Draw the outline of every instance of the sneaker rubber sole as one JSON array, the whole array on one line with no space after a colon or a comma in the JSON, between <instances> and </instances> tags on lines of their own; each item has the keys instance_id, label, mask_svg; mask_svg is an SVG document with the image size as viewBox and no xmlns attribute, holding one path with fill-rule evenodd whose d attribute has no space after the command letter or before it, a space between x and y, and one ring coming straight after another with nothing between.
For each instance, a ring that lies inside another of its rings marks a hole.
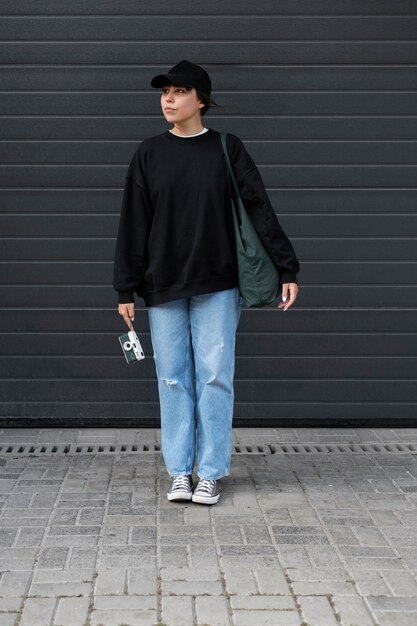
<instances>
[{"instance_id":1,"label":"sneaker rubber sole","mask_svg":"<svg viewBox=\"0 0 417 626\"><path fill-rule=\"evenodd\" d=\"M192 496L192 501L197 503L206 504L213 504L217 503L220 497L220 493L214 496L206 496L194 494Z\"/></svg>"},{"instance_id":2,"label":"sneaker rubber sole","mask_svg":"<svg viewBox=\"0 0 417 626\"><path fill-rule=\"evenodd\" d=\"M192 493L184 491L185 492L167 493L167 499L170 501L191 501L192 497Z\"/></svg>"}]
</instances>

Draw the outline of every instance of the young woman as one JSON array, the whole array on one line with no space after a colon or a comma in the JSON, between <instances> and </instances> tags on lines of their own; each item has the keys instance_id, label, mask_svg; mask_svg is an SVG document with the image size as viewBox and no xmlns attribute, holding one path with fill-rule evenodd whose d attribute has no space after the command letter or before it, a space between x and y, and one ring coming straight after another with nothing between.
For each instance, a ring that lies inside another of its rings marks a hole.
<instances>
[{"instance_id":1,"label":"young woman","mask_svg":"<svg viewBox=\"0 0 417 626\"><path fill-rule=\"evenodd\" d=\"M161 90L161 105L164 117L173 127L164 133L142 140L132 157L126 176L115 255L113 287L119 292L119 312L129 327L134 317L134 293L143 298L148 310L160 402L162 452L167 470L172 480L167 495L169 501L185 500L212 505L219 500L221 488L220 479L230 473L232 444L233 388L236 332L243 302L239 294L230 197L227 170L219 132L203 126L202 117L215 102L211 98L211 79L202 67L183 60L164 74L154 76L150 85ZM297 298L299 264L292 246L276 218L257 167L237 135L228 134L227 145L233 169L245 206L260 237L279 271L282 294L278 309L288 310ZM199 484L194 488L192 475L197 450Z\"/></svg>"}]
</instances>

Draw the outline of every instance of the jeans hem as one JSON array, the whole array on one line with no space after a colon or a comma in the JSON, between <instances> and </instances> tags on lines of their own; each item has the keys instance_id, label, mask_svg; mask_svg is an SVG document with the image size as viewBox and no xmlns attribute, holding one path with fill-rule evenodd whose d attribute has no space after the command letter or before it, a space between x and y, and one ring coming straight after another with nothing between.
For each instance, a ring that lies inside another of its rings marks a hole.
<instances>
[{"instance_id":1,"label":"jeans hem","mask_svg":"<svg viewBox=\"0 0 417 626\"><path fill-rule=\"evenodd\" d=\"M171 478L175 478L179 476L188 476L193 474L192 470L184 472L174 474L168 471L168 473Z\"/></svg>"},{"instance_id":2,"label":"jeans hem","mask_svg":"<svg viewBox=\"0 0 417 626\"><path fill-rule=\"evenodd\" d=\"M200 479L213 480L219 480L222 478L229 476L230 474L231 473L227 472L223 474L215 477L209 477L203 476L199 473L197 473L197 474Z\"/></svg>"}]
</instances>

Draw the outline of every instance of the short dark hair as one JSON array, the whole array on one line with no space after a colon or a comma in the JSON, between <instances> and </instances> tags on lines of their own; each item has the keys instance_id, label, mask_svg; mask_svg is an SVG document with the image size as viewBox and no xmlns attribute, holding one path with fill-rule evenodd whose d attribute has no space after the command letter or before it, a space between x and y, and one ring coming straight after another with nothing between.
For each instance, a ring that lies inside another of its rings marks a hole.
<instances>
[{"instance_id":1,"label":"short dark hair","mask_svg":"<svg viewBox=\"0 0 417 626\"><path fill-rule=\"evenodd\" d=\"M203 116L209 109L210 108L219 106L210 96L201 91L196 88L196 92L198 100L202 101L204 103L204 107L201 110L201 115Z\"/></svg>"}]
</instances>

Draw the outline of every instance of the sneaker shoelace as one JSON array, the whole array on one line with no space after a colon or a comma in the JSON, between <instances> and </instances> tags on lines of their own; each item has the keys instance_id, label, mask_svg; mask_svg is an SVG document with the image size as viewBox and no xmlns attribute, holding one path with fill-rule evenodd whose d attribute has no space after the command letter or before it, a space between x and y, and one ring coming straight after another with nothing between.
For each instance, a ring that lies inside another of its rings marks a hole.
<instances>
[{"instance_id":1,"label":"sneaker shoelace","mask_svg":"<svg viewBox=\"0 0 417 626\"><path fill-rule=\"evenodd\" d=\"M196 491L200 492L200 491L206 494L211 495L214 490L216 480L206 479L200 479Z\"/></svg>"},{"instance_id":2,"label":"sneaker shoelace","mask_svg":"<svg viewBox=\"0 0 417 626\"><path fill-rule=\"evenodd\" d=\"M188 477L189 476L181 475L177 477L173 480L171 491L184 490L188 491L190 489L190 485Z\"/></svg>"}]
</instances>

